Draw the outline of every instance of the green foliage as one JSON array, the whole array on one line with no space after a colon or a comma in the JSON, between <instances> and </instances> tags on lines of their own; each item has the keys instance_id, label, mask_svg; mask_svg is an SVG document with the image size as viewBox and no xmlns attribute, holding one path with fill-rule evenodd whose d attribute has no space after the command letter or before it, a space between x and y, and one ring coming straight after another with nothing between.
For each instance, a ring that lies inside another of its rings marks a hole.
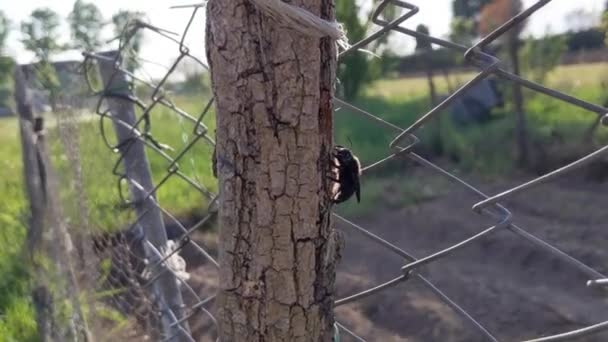
<instances>
[{"instance_id":1,"label":"green foliage","mask_svg":"<svg viewBox=\"0 0 608 342\"><path fill-rule=\"evenodd\" d=\"M50 91L51 103L54 103L58 94L61 90L61 84L55 68L49 61L44 60L37 64L36 67L37 80L43 88Z\"/></svg>"},{"instance_id":2,"label":"green foliage","mask_svg":"<svg viewBox=\"0 0 608 342\"><path fill-rule=\"evenodd\" d=\"M479 15L483 7L493 0L453 0L452 5L453 16L451 24L451 28L450 39L455 42L469 46L478 35L477 31Z\"/></svg>"},{"instance_id":3,"label":"green foliage","mask_svg":"<svg viewBox=\"0 0 608 342\"><path fill-rule=\"evenodd\" d=\"M563 54L566 50L566 40L564 36L547 36L541 39L527 39L525 44L520 52L520 58L522 66L522 72L529 78L538 83L544 83L549 73L557 67Z\"/></svg>"},{"instance_id":4,"label":"green foliage","mask_svg":"<svg viewBox=\"0 0 608 342\"><path fill-rule=\"evenodd\" d=\"M19 141L17 120L11 119L0 119L0 176L3 180L0 184L0 189L3 199L0 203L0 239L5 244L0 250L0 341L20 341L31 342L38 341L33 308L30 302L29 285L29 276L23 260L21 247L26 239L26 227L28 207L24 196L22 172L21 151Z\"/></svg>"},{"instance_id":5,"label":"green foliage","mask_svg":"<svg viewBox=\"0 0 608 342\"><path fill-rule=\"evenodd\" d=\"M60 38L58 31L60 24L60 20L58 14L49 8L40 8L34 10L31 14L29 20L21 23L21 29L23 37L21 41L26 49L31 52L40 60L49 61L51 56L55 53L63 51L65 47L59 43Z\"/></svg>"},{"instance_id":6,"label":"green foliage","mask_svg":"<svg viewBox=\"0 0 608 342\"><path fill-rule=\"evenodd\" d=\"M92 51L97 49L102 45L101 36L101 31L105 25L103 17L97 6L93 3L88 3L81 0L76 0L68 19L70 26L72 38L74 42L74 48L81 50Z\"/></svg>"},{"instance_id":7,"label":"green foliage","mask_svg":"<svg viewBox=\"0 0 608 342\"><path fill-rule=\"evenodd\" d=\"M433 121L416 133L422 140L417 150L426 153L433 153L436 158L438 150L464 171L472 171L488 175L505 175L514 168L513 161L515 156L513 139L515 122L512 109L507 108L495 112L489 122L477 125L457 126L452 123L448 112L442 112L439 133L442 139L433 139L437 131ZM407 127L430 108L424 98L428 96L425 90L426 80L422 78L377 81L364 93L364 97L354 101L356 105L400 127ZM591 126L595 117L593 113L563 103L563 102L540 95L532 97L526 102L525 111L529 121L530 139L538 146L530 146L535 149L540 145L545 147L555 143L548 138L552 132L558 132L564 140L576 144L580 144L585 130ZM348 146L350 138L353 142L353 149L361 158L364 165L368 165L384 157L388 152L387 147L395 132L374 124L359 115L342 108L335 115L336 143ZM547 75L546 84L572 94L593 103L601 103L606 98L600 85L603 80L601 76L606 64L591 64L556 68ZM442 77L435 77L435 82L439 91L445 91L447 87ZM453 75L463 82L473 77L473 74ZM600 135L595 138L605 141L606 137ZM559 155L550 155L549 158L555 158Z\"/></svg>"},{"instance_id":8,"label":"green foliage","mask_svg":"<svg viewBox=\"0 0 608 342\"><path fill-rule=\"evenodd\" d=\"M354 143L353 148L363 164L369 164L383 158L387 152L387 147L393 137L395 132L382 125L370 124L369 120L356 113L342 107L335 115L335 143L345 146L350 146L349 139ZM424 95L417 95L413 97L404 97L404 99L397 97L363 96L353 102L356 106L379 116L385 120L404 128L416 120L416 116L423 112L428 105Z\"/></svg>"},{"instance_id":9,"label":"green foliage","mask_svg":"<svg viewBox=\"0 0 608 342\"><path fill-rule=\"evenodd\" d=\"M388 72L389 68L393 63L386 64L382 59L372 57L362 51L347 54L340 62L338 66L339 95L347 99L354 99L365 85L376 79L384 72ZM361 10L355 1L349 0L336 0L336 15L339 22L343 24L349 41L352 44L364 39L371 23L369 20L363 20ZM397 7L388 5L383 13L383 17L389 21L397 17L399 14ZM364 49L371 50L377 49L385 43L388 38L388 34L383 37ZM375 0L374 5L380 2Z\"/></svg>"},{"instance_id":10,"label":"green foliage","mask_svg":"<svg viewBox=\"0 0 608 342\"><path fill-rule=\"evenodd\" d=\"M457 16L452 19L451 25L450 36L450 40L456 43L461 44L466 46L470 46L477 35L476 33L475 24L474 20L464 17L459 17Z\"/></svg>"},{"instance_id":11,"label":"green foliage","mask_svg":"<svg viewBox=\"0 0 608 342\"><path fill-rule=\"evenodd\" d=\"M12 76L11 78L14 62L11 58L0 55L0 107L8 107L12 100Z\"/></svg>"},{"instance_id":12,"label":"green foliage","mask_svg":"<svg viewBox=\"0 0 608 342\"><path fill-rule=\"evenodd\" d=\"M602 17L601 29L603 30L605 36L605 40L604 41L605 45L608 45L608 8L607 8Z\"/></svg>"},{"instance_id":13,"label":"green foliage","mask_svg":"<svg viewBox=\"0 0 608 342\"><path fill-rule=\"evenodd\" d=\"M345 56L342 60L338 67L338 80L343 93L342 96L348 99L355 98L364 84L370 81L368 56L360 52L356 52ZM350 42L356 42L364 38L367 30L366 24L362 22L359 17L359 7L350 0L337 0L336 7L337 19L344 25L348 38Z\"/></svg>"},{"instance_id":14,"label":"green foliage","mask_svg":"<svg viewBox=\"0 0 608 342\"><path fill-rule=\"evenodd\" d=\"M378 74L380 78L394 78L397 76L397 72L398 68L402 61L403 57L394 53L394 52L389 49L387 49L382 52L380 59L374 59L371 61L375 67L375 70Z\"/></svg>"},{"instance_id":15,"label":"green foliage","mask_svg":"<svg viewBox=\"0 0 608 342\"><path fill-rule=\"evenodd\" d=\"M512 148L514 121L509 118L502 116L484 124L464 126L456 125L449 119L446 112L445 120L441 120L440 133L443 153L462 170L468 172L474 171L489 175L507 175L513 168L513 157Z\"/></svg>"},{"instance_id":16,"label":"green foliage","mask_svg":"<svg viewBox=\"0 0 608 342\"><path fill-rule=\"evenodd\" d=\"M10 32L10 22L8 18L4 13L4 12L0 10L0 55L2 55L6 41Z\"/></svg>"},{"instance_id":17,"label":"green foliage","mask_svg":"<svg viewBox=\"0 0 608 342\"><path fill-rule=\"evenodd\" d=\"M91 229L106 231L120 228L135 218L131 210L124 210L121 206L117 185L117 178L111 171L119 156L107 148L99 134L99 121L81 121L78 126L79 133L74 142L79 144L80 152L79 156L85 188L81 190L73 186L73 176L69 158L65 155L65 151L59 140L56 129L48 132L49 140L56 142L52 146L53 163L61 176L61 189L66 211L70 217L78 217L79 205L70 199L78 198L76 191L83 191L86 198L90 199L88 220L92 225ZM156 106L151 112L151 133L160 143L169 144L171 148L164 151L170 156L175 157L193 136L191 123L181 118L164 106ZM191 185L174 175L157 191L158 199L166 209L180 217L203 210L206 199L201 193L194 191ZM208 144L200 142L181 158L180 171L215 191L216 181L211 172L210 164L200 162L211 156L212 150ZM199 113L204 106L208 97L200 94L186 98L178 97L174 99L174 104L189 113ZM170 163L156 152L148 154L154 181L161 181L167 174ZM109 143L113 145L117 144L111 120L104 120L103 124ZM204 122L209 128L210 133L215 131L215 116L210 112L205 118Z\"/></svg>"},{"instance_id":18,"label":"green foliage","mask_svg":"<svg viewBox=\"0 0 608 342\"><path fill-rule=\"evenodd\" d=\"M569 53L570 52L576 52L585 50L600 49L606 47L605 40L605 21L602 21L599 27L590 29L572 32L568 32L561 34L566 40Z\"/></svg>"},{"instance_id":19,"label":"green foliage","mask_svg":"<svg viewBox=\"0 0 608 342\"><path fill-rule=\"evenodd\" d=\"M16 297L9 307L7 307L8 311L2 311L2 317L0 317L0 341L15 342L35 342L40 341L40 337L38 336L34 310L28 298L24 296L20 297Z\"/></svg>"},{"instance_id":20,"label":"green foliage","mask_svg":"<svg viewBox=\"0 0 608 342\"><path fill-rule=\"evenodd\" d=\"M25 21L21 23L21 29L23 37L21 41L26 49L34 54L38 60L36 67L37 79L42 87L50 91L51 104L53 105L55 101L57 93L60 89L60 83L55 69L51 62L51 57L55 54L64 50L66 47L59 43L59 36L58 29L60 25L60 20L58 14L49 8L40 8L35 10L31 13L29 21Z\"/></svg>"}]
</instances>

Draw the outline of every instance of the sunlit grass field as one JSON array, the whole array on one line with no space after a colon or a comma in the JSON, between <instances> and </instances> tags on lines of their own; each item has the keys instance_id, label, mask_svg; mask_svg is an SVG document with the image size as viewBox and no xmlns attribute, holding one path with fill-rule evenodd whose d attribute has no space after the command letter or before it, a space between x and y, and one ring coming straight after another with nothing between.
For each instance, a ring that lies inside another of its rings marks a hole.
<instances>
[{"instance_id":1,"label":"sunlit grass field","mask_svg":"<svg viewBox=\"0 0 608 342\"><path fill-rule=\"evenodd\" d=\"M548 75L546 85L565 91L569 91L579 87L594 87L599 86L604 82L608 83L608 63L594 63L588 64L559 66ZM428 86L427 79L423 77L416 78L407 78L383 80L376 81L366 92L366 96L387 98L391 99L396 98L412 98L424 96L428 95ZM452 87L462 84L470 80L475 76L475 72L468 72L464 73L450 73L449 76ZM434 79L438 92L446 92L448 89L448 83L445 78L441 73L435 73Z\"/></svg>"},{"instance_id":2,"label":"sunlit grass field","mask_svg":"<svg viewBox=\"0 0 608 342\"><path fill-rule=\"evenodd\" d=\"M440 154L442 159L447 159L452 171L463 173L475 173L477 177L496 177L509 176L514 170L516 153L514 136L515 118L510 100L509 83L502 83L505 93L506 107L494 110L490 121L480 125L459 126L452 123L448 112L443 112L415 134L422 139L418 151ZM584 136L596 119L597 114L532 91L525 90L525 108L533 158L539 153L547 153L549 158L566 160L580 157L585 148L592 148ZM403 128L407 127L432 108L428 96L428 85L426 77L405 79L378 80L367 89L364 96L355 102L357 106ZM344 145L351 144L365 166L385 157L391 153L388 145L397 134L346 109L341 109L336 116L336 141ZM608 62L596 64L561 66L547 76L546 85L589 102L602 105L608 100L608 80ZM390 181L391 175L395 176L396 172L380 171L371 171L362 179L365 194L362 204L348 203L339 208L343 213L363 216L375 209L374 205L390 206L395 203L386 203L393 198L401 198L399 205L413 204L420 200L432 198L436 187L425 193L411 187L407 182ZM608 143L608 131L601 126L593 135L592 140L596 145ZM453 88L471 79L474 73L463 73L450 76ZM447 83L443 75L434 78L439 93L447 92ZM408 192L403 196L386 196L387 192ZM388 167L404 167L396 162L391 162Z\"/></svg>"}]
</instances>

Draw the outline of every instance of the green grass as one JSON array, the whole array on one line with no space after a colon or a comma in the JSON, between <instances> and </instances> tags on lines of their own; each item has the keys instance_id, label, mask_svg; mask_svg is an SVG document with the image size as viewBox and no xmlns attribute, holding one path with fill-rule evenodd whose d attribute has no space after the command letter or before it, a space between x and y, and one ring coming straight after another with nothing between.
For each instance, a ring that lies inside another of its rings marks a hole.
<instances>
[{"instance_id":1,"label":"green grass","mask_svg":"<svg viewBox=\"0 0 608 342\"><path fill-rule=\"evenodd\" d=\"M507 93L505 98L507 103L506 108L494 111L491 122L479 125L455 126L449 119L449 113L443 112L416 133L422 140L420 146L423 150L444 155L457 163L466 170L492 174L505 174L512 170L514 155L514 116ZM597 115L580 108L532 91L525 91L525 108L531 140L537 145L545 145L552 144L555 136L560 136L562 140L575 145L581 143L584 133L592 124ZM428 87L426 78L407 78L409 79L383 80L375 82L356 103L360 107L392 123L405 128L431 109L428 97ZM547 76L547 85L584 100L602 105L608 98L608 88L603 88L602 83L608 85L608 62L584 65L561 66ZM346 110L336 116L336 140L344 145L350 136L354 148L361 156L364 163L376 160L389 153L388 144L397 134ZM473 73L451 74L453 86L458 85L453 81L457 79L462 83L472 78ZM447 83L443 77L434 77L439 92L447 91ZM600 143L607 141L608 133L601 129L595 134L595 142Z\"/></svg>"},{"instance_id":2,"label":"green grass","mask_svg":"<svg viewBox=\"0 0 608 342\"><path fill-rule=\"evenodd\" d=\"M548 75L546 84L564 91L570 91L580 87L597 87L604 81L608 82L608 63L591 63L593 64L571 65L558 67ZM406 99L427 96L428 92L428 85L426 77L418 77L414 78L407 78L384 80L377 81L365 92L365 96L387 98L392 99L399 98ZM476 73L472 72L463 72L459 73L451 73L449 76L453 88L472 79ZM438 92L446 92L448 89L448 83L443 75L434 75L434 81Z\"/></svg>"},{"instance_id":3,"label":"green grass","mask_svg":"<svg viewBox=\"0 0 608 342\"><path fill-rule=\"evenodd\" d=\"M2 197L0 207L0 239L3 243L0 254L0 341L36 341L35 321L29 298L29 287L27 270L21 257L21 247L26 237L26 216L27 210L22 179L22 167L18 128L17 122L12 119L0 120L0 167L1 171L0 190Z\"/></svg>"},{"instance_id":4,"label":"green grass","mask_svg":"<svg viewBox=\"0 0 608 342\"><path fill-rule=\"evenodd\" d=\"M452 123L447 112L442 113L415 133L422 141L415 149L421 153L433 155L432 160L446 161L462 172L472 173L485 178L506 177L514 172L516 155L514 131L515 117L508 92L505 97L507 104L505 108L494 111L489 122L477 125L458 126ZM532 170L562 166L564 162L579 158L589 151L589 143L584 140L585 134L598 115L580 108L532 91L525 91L525 109L530 139L530 153L533 159ZM362 181L363 197L361 204L347 203L338 208L341 213L358 216L366 216L377 208L401 207L419 203L440 193L435 180L425 182L430 188L425 192L418 187L411 189L411 182L401 180L411 175L402 161L390 161L383 167L366 174ZM426 78L382 80L376 82L358 99L354 101L357 106L404 129L431 109L428 97L428 86ZM348 146L352 143L352 147L366 166L391 154L388 145L398 133L346 109L341 109L335 117L336 142ZM608 90L601 85L608 82L608 62L585 65L562 66L547 76L547 85L592 103L603 104L608 98ZM608 143L608 130L600 127L592 137L596 145ZM452 76L452 81L458 79L463 83L474 76L471 72ZM442 77L435 77L439 92L447 90L447 84ZM402 197L386 195L394 192L403 193Z\"/></svg>"},{"instance_id":5,"label":"green grass","mask_svg":"<svg viewBox=\"0 0 608 342\"><path fill-rule=\"evenodd\" d=\"M134 217L127 215L132 212L116 210L120 206L118 184L119 177L111 173L120 155L107 148L100 137L99 119L89 121L80 123L78 136L80 149L79 162L82 166L85 196L89 201L89 221L94 225L93 229L103 230L120 228ZM155 184L165 180L164 184L157 190L157 197L162 206L170 212L179 215L187 215L204 210L206 199L200 192L194 191L191 185L174 174L170 173L171 161L149 148L147 154ZM151 112L151 134L157 142L170 146L164 151L170 159L175 158L194 137L193 130L194 124L187 119L183 119L165 107L159 107ZM182 156L177 166L184 175L205 186L212 192L216 191L216 183L211 172L210 165L204 162L211 159L212 148L201 139L193 146L191 150ZM62 176L63 188L66 192L62 196L66 202L76 197L77 188L73 182L74 176L72 170L70 157L66 152L57 131L53 131L51 140L55 142L53 146L56 166ZM177 102L186 112L199 113L204 104L202 100L189 99ZM112 123L108 118L103 124L110 146L116 146ZM208 114L203 123L208 126L212 138L215 127L214 115ZM128 197L127 185L123 184L123 194ZM76 206L71 210L79 210ZM117 211L123 215L116 215Z\"/></svg>"}]
</instances>

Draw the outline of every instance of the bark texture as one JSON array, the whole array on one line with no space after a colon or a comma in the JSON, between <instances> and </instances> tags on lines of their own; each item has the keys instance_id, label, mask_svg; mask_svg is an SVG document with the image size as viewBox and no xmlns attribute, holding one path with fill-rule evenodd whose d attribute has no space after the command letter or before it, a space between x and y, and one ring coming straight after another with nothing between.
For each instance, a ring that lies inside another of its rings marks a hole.
<instances>
[{"instance_id":1,"label":"bark texture","mask_svg":"<svg viewBox=\"0 0 608 342\"><path fill-rule=\"evenodd\" d=\"M337 254L337 238L330 226L329 182L326 177L332 145L332 100L336 58L335 44L328 39L308 38L261 14L248 0L209 0L207 7L206 45L217 109L217 143L215 155L220 192L219 211L220 237L220 291L216 307L221 341L330 341L333 334L333 292ZM290 5L298 6L326 19L334 19L333 0L291 0Z\"/></svg>"}]
</instances>

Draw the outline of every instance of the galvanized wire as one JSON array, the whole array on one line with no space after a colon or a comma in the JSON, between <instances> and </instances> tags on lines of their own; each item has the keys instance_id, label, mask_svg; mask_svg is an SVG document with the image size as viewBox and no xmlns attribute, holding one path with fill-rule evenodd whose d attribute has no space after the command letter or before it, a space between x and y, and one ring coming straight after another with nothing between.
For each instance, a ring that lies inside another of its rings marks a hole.
<instances>
[{"instance_id":1,"label":"galvanized wire","mask_svg":"<svg viewBox=\"0 0 608 342\"><path fill-rule=\"evenodd\" d=\"M178 107L165 89L168 79L185 59L191 59L204 68L209 69L202 61L191 54L184 42L192 23L203 4L180 6L193 9L180 39L170 32L140 21L131 22L120 37L120 44L116 59L109 61L115 64L115 73L128 75L138 87L147 87L152 95L145 99L137 98L134 91L128 96L111 88L94 89L93 82L89 82L92 92L100 98L95 112L100 116L100 134L112 152L120 151L123 146L112 144L104 129L104 120L118 121L104 105L107 99L119 99L135 105L141 113L135 125L117 122L131 130L136 140L145 144L147 151L163 158L167 163L166 176L157 181L153 190L149 192L145 200L152 199L168 219L177 225L180 231L173 250L167 252L147 241L145 234L135 238L148 244L154 255L141 256L134 252L135 259L148 273L146 277L138 277L138 288L145 289L165 272L173 272L180 283L184 298L190 298L186 303L186 314L180 318L163 302L151 297L147 298L158 315L167 315L173 318L173 326L181 327L179 335L187 335L187 340L200 338L188 331L187 322L203 315L210 320L213 327L217 322L207 306L216 298L214 293L199 293L168 265L168 260L188 246L193 246L198 255L214 267L220 267L208 248L194 238L193 234L216 215L216 194L209 190L211 185L201 184L180 169L180 162L196 144L214 145L214 139L203 121L213 105L213 98L195 115ZM405 282L415 281L428 289L457 314L469 328L486 341L498 341L494 334L419 272L425 267L449 258L454 252L476 243L482 238L500 231L507 231L564 262L589 278L589 286L601 286L607 282L605 275L514 223L514 215L501 202L542 183L554 180L598 158L608 147L604 147L566 166L495 195L486 194L473 185L414 152L413 148L421 141L415 134L425 123L437 116L453 102L482 80L494 76L527 88L594 113L596 119L608 124L608 109L527 80L503 68L500 59L483 51L484 47L501 37L553 0L540 0L492 32L470 47L420 33L401 26L418 13L418 7L402 0L384 0L373 12L372 21L381 28L339 54L340 59L349 54L354 53L391 32L429 41L434 44L463 53L466 62L480 70L476 76L407 128L400 127L338 98L334 99L336 106L344 108L391 132L392 141L385 156L363 168L363 178L380 166L396 158L406 158L475 195L480 200L471 208L474 213L491 219L494 224L479 228L477 233L455 244L420 258L346 218L334 213L335 218L344 227L358 233L371 244L394 254L403 260L403 266L395 272L393 279L336 301L334 306L342 306L378 294ZM129 40L140 30L151 32L157 38L175 43L178 56L158 83L146 81L124 67L124 59L133 57L129 50ZM166 185L173 176L183 180L207 199L209 204L205 216L190 227L182 223L153 196L156 191ZM154 121L150 114L156 106L162 106L192 126L193 138L175 155L168 154L163 143L152 136L151 131ZM608 329L608 322L603 322L582 329L528 341L557 341L570 340ZM136 205L124 191L121 184L133 182L121 171L122 155L117 160L113 172L119 180L119 190L125 209ZM107 55L96 53L85 53L84 74L88 77L96 62L107 61ZM335 323L339 333L359 341L367 340L341 323ZM389 22L382 18L389 5L396 7L403 12L398 18ZM168 341L179 336L163 333L161 340Z\"/></svg>"}]
</instances>

